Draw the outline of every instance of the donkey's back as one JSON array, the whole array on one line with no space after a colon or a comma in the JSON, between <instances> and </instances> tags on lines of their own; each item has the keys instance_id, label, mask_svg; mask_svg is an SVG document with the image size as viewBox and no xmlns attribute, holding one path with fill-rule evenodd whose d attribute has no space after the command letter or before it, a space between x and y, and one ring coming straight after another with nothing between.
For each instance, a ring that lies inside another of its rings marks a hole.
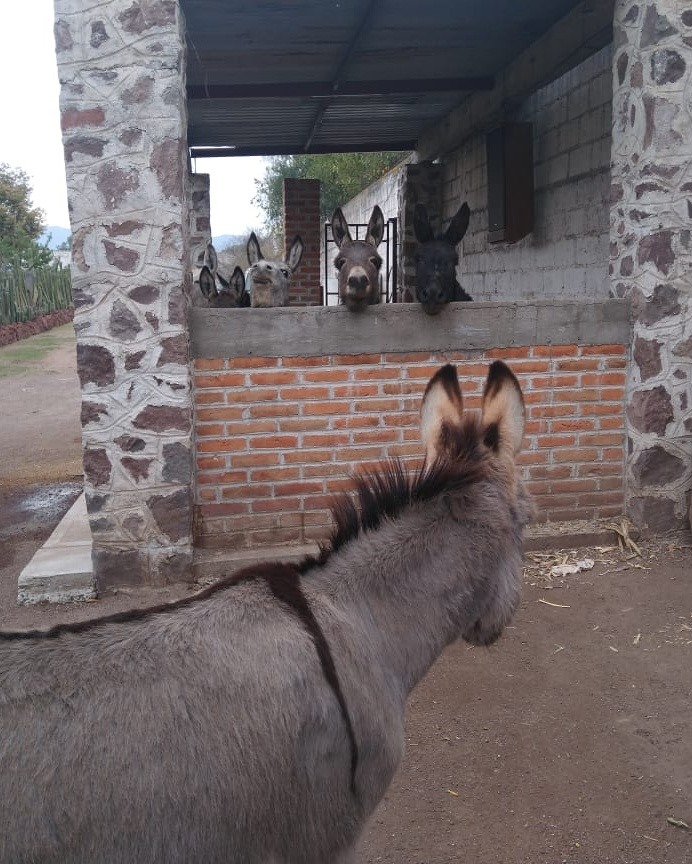
<instances>
[{"instance_id":1,"label":"donkey's back","mask_svg":"<svg viewBox=\"0 0 692 864\"><path fill-rule=\"evenodd\" d=\"M259 864L263 862L323 863L336 859L336 849L351 847L362 819L350 786L351 754L339 707L322 672L312 638L289 607L276 601L264 580L254 578L246 584L234 584L201 602L146 618L68 629L50 637L0 640L0 863L68 864L107 862L159 864Z\"/></svg>"}]
</instances>

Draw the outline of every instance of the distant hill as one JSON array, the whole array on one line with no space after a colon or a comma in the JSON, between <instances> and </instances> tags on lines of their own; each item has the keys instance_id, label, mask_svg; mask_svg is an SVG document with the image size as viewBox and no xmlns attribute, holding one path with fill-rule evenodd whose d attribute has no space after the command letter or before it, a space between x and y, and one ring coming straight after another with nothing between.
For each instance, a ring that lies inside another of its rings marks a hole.
<instances>
[{"instance_id":1,"label":"distant hill","mask_svg":"<svg viewBox=\"0 0 692 864\"><path fill-rule=\"evenodd\" d=\"M39 243L43 245L47 244L49 248L53 250L64 243L71 236L71 229L57 226L48 226L44 232L39 238Z\"/></svg>"},{"instance_id":2,"label":"distant hill","mask_svg":"<svg viewBox=\"0 0 692 864\"><path fill-rule=\"evenodd\" d=\"M247 237L243 235L232 235L224 234L213 237L212 240L214 246L217 252L222 251L229 246L232 246L246 243Z\"/></svg>"}]
</instances>

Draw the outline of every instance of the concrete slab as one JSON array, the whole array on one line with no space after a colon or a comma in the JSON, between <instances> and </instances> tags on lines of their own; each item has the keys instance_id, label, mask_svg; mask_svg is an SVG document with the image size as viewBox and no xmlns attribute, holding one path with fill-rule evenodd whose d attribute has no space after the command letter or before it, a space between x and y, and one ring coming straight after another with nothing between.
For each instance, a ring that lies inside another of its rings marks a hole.
<instances>
[{"instance_id":1,"label":"concrete slab","mask_svg":"<svg viewBox=\"0 0 692 864\"><path fill-rule=\"evenodd\" d=\"M19 576L17 602L23 604L46 602L59 603L92 599L96 596L91 558L92 544L87 515L85 497L83 493L74 503L45 543L34 555Z\"/></svg>"}]
</instances>

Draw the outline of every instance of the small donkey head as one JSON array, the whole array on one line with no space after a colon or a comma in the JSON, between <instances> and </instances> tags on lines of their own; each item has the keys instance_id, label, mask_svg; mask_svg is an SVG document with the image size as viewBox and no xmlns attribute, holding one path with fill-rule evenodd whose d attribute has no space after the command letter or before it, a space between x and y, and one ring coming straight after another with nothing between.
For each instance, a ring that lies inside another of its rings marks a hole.
<instances>
[{"instance_id":1,"label":"small donkey head","mask_svg":"<svg viewBox=\"0 0 692 864\"><path fill-rule=\"evenodd\" d=\"M294 239L285 262L276 260L266 260L262 254L256 234L252 232L247 243L247 255L250 266L246 272L247 288L250 294L252 308L265 308L287 306L289 302L289 282L290 276L299 266L303 253L304 247L301 238L297 235Z\"/></svg>"},{"instance_id":2,"label":"small donkey head","mask_svg":"<svg viewBox=\"0 0 692 864\"><path fill-rule=\"evenodd\" d=\"M416 297L428 314L436 314L444 304L454 301L468 301L472 299L463 289L456 279L456 266L458 262L458 256L455 248L467 231L470 215L469 204L465 203L458 209L445 233L435 236L424 204L419 203L415 205L413 222L415 235L418 243L414 253L416 276Z\"/></svg>"},{"instance_id":3,"label":"small donkey head","mask_svg":"<svg viewBox=\"0 0 692 864\"><path fill-rule=\"evenodd\" d=\"M365 240L352 240L348 226L340 207L335 210L331 221L333 237L339 251L334 261L338 274L339 295L340 299L350 311L361 311L368 305L378 303L380 299L379 279L382 260L377 250L384 233L384 219L381 209L375 205L367 227Z\"/></svg>"},{"instance_id":4,"label":"small donkey head","mask_svg":"<svg viewBox=\"0 0 692 864\"><path fill-rule=\"evenodd\" d=\"M205 251L204 260L204 265L199 275L199 287L209 306L215 308L228 308L249 307L250 299L245 289L245 278L241 268L237 265L228 281L218 273L218 257L213 245L209 243Z\"/></svg>"}]
</instances>

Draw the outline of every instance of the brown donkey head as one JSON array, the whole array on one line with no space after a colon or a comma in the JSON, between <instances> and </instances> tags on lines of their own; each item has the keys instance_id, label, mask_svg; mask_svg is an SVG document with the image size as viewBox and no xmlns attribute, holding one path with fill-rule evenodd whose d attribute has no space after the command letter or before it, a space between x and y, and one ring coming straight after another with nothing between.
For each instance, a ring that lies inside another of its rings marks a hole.
<instances>
[{"instance_id":1,"label":"brown donkey head","mask_svg":"<svg viewBox=\"0 0 692 864\"><path fill-rule=\"evenodd\" d=\"M304 246L300 236L295 237L289 250L286 261L264 259L256 235L252 232L247 243L247 255L250 266L246 272L247 288L251 298L251 304L253 308L266 308L288 306L289 302L289 284L290 276L299 266L303 254Z\"/></svg>"},{"instance_id":2,"label":"brown donkey head","mask_svg":"<svg viewBox=\"0 0 692 864\"><path fill-rule=\"evenodd\" d=\"M480 491L471 504L461 485L459 495L450 494L446 505L455 520L477 520L485 533L495 521L501 549L512 550L520 548L520 532L533 516L533 505L518 475L516 457L520 450L525 427L525 411L522 393L516 377L501 360L491 364L485 384L480 418L466 415L455 368L449 364L443 367L430 379L421 404L421 433L426 452L427 475L433 478L458 471L468 478L474 478ZM521 573L521 558L513 568L506 562L499 564L490 584L487 575L476 571L472 562L481 560L491 542L487 534L468 531L463 552L474 588L471 622L461 633L464 639L474 644L489 644L497 639L512 616L519 602ZM497 561L502 562L504 557L501 553Z\"/></svg>"},{"instance_id":3,"label":"brown donkey head","mask_svg":"<svg viewBox=\"0 0 692 864\"><path fill-rule=\"evenodd\" d=\"M382 260L377 250L384 233L384 219L381 209L375 205L367 227L365 240L353 240L341 208L336 208L331 221L333 237L339 251L334 260L334 265L337 269L340 301L345 304L350 311L361 311L368 305L378 303L380 298L380 271Z\"/></svg>"}]
</instances>

